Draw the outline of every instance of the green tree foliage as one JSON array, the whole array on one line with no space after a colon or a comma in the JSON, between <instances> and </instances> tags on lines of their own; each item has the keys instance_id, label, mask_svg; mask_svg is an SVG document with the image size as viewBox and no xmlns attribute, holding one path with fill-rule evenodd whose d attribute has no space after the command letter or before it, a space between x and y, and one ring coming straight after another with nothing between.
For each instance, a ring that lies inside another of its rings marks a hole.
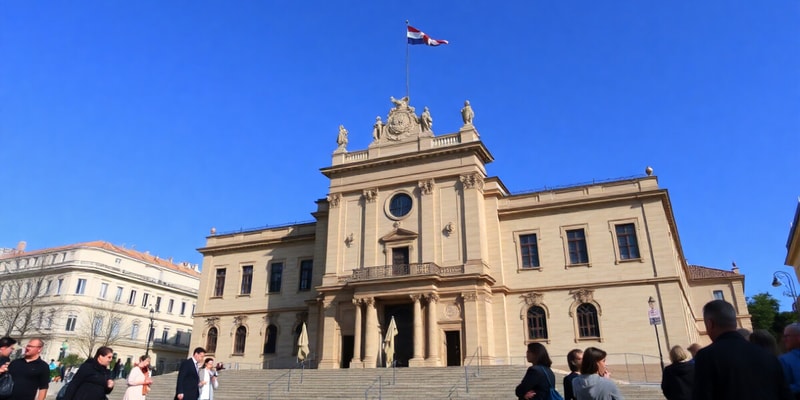
<instances>
[{"instance_id":1,"label":"green tree foliage","mask_svg":"<svg viewBox=\"0 0 800 400\"><path fill-rule=\"evenodd\" d=\"M748 299L748 311L750 312L753 329L765 329L775 334L774 327L776 317L779 311L779 302L768 293L759 293Z\"/></svg>"}]
</instances>

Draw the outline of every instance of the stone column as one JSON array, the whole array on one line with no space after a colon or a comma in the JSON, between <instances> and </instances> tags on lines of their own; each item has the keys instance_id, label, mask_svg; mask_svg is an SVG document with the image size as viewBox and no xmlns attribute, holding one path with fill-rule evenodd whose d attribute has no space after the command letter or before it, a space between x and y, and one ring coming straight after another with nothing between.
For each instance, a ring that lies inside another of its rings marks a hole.
<instances>
[{"instance_id":1,"label":"stone column","mask_svg":"<svg viewBox=\"0 0 800 400\"><path fill-rule=\"evenodd\" d=\"M356 365L360 366L362 357L362 348L361 344L362 340L362 310L361 299L353 299L353 303L355 306L355 320L354 339L354 343L353 358L350 364L354 366Z\"/></svg>"},{"instance_id":2,"label":"stone column","mask_svg":"<svg viewBox=\"0 0 800 400\"><path fill-rule=\"evenodd\" d=\"M441 228L437 228L441 218L436 210L434 193L435 191L435 183L433 179L418 181L418 185L420 196L420 205L419 209L421 226L419 232L420 236L419 243L420 243L419 258L420 262L431 262L440 263L442 259L442 239Z\"/></svg>"},{"instance_id":3,"label":"stone column","mask_svg":"<svg viewBox=\"0 0 800 400\"><path fill-rule=\"evenodd\" d=\"M484 213L483 194L484 181L482 175L476 172L460 176L460 180L462 184L463 207L464 213L464 220L469 221L473 221L476 223L466 224L463 228L464 237L463 240L466 256L465 263L466 264L465 273L486 273L483 269L483 264L487 257L488 250L486 248L486 221Z\"/></svg>"},{"instance_id":4,"label":"stone column","mask_svg":"<svg viewBox=\"0 0 800 400\"><path fill-rule=\"evenodd\" d=\"M472 356L476 350L482 343L481 339L484 335L483 330L488 329L481 317L481 313L478 302L478 292L462 292L461 294L463 301L463 315L464 321L463 325L464 329L463 336L462 361Z\"/></svg>"},{"instance_id":5,"label":"stone column","mask_svg":"<svg viewBox=\"0 0 800 400\"><path fill-rule=\"evenodd\" d=\"M424 366L424 360L423 343L424 339L423 328L423 321L420 300L422 296L419 294L409 295L413 302L413 357L409 362L409 367Z\"/></svg>"},{"instance_id":6,"label":"stone column","mask_svg":"<svg viewBox=\"0 0 800 400\"><path fill-rule=\"evenodd\" d=\"M378 188L365 189L362 194L363 206L363 214L362 218L363 224L363 237L361 242L363 247L362 251L362 267L368 267L385 264L384 254L380 250L377 223L381 209L377 201L378 197Z\"/></svg>"},{"instance_id":7,"label":"stone column","mask_svg":"<svg viewBox=\"0 0 800 400\"><path fill-rule=\"evenodd\" d=\"M427 337L428 356L427 360L429 366L440 366L439 350L438 346L439 340L439 331L437 321L437 307L439 296L435 293L430 293L427 297L428 304L427 309L427 314L428 322L427 326L428 330Z\"/></svg>"},{"instance_id":8,"label":"stone column","mask_svg":"<svg viewBox=\"0 0 800 400\"><path fill-rule=\"evenodd\" d=\"M320 316L322 320L321 328L319 335L324 339L320 351L320 360L318 368L327 369L339 368L339 363L337 359L338 352L336 348L336 341L334 336L337 331L337 323L335 318L336 314L336 306L333 302L334 298L330 297L324 299L321 304L322 308L322 312Z\"/></svg>"},{"instance_id":9,"label":"stone column","mask_svg":"<svg viewBox=\"0 0 800 400\"><path fill-rule=\"evenodd\" d=\"M363 299L366 306L365 345L365 353L363 357L365 368L377 368L377 356L380 349L378 343L380 339L377 315L377 310L375 306L375 299L371 297Z\"/></svg>"}]
</instances>

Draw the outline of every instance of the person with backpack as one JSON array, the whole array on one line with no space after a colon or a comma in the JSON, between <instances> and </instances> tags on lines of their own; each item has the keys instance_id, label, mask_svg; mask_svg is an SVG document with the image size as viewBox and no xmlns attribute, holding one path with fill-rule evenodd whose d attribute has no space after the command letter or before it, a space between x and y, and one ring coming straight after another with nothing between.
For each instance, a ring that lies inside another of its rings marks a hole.
<instances>
[{"instance_id":1,"label":"person with backpack","mask_svg":"<svg viewBox=\"0 0 800 400\"><path fill-rule=\"evenodd\" d=\"M552 362L545 347L540 343L528 343L526 357L528 362L532 364L528 369L520 384L515 388L515 394L519 400L564 400L555 388L555 376L551 369Z\"/></svg>"}]
</instances>

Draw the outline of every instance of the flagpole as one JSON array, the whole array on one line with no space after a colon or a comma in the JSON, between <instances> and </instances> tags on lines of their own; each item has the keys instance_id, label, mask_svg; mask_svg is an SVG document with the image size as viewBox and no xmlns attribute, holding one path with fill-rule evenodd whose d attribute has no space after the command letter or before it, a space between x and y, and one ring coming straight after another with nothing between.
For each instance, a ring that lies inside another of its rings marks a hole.
<instances>
[{"instance_id":1,"label":"flagpole","mask_svg":"<svg viewBox=\"0 0 800 400\"><path fill-rule=\"evenodd\" d=\"M410 100L409 93L409 48L408 37L406 39L406 95ZM406 20L407 27L406 32L408 36L408 31L409 22L410 21Z\"/></svg>"}]
</instances>

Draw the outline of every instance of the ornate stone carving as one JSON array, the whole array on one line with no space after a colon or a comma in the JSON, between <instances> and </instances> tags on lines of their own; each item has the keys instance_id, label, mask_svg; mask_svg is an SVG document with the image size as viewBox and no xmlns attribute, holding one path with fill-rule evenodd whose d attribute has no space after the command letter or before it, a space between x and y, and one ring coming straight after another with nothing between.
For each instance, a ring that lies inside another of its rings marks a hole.
<instances>
[{"instance_id":1,"label":"ornate stone carving","mask_svg":"<svg viewBox=\"0 0 800 400\"><path fill-rule=\"evenodd\" d=\"M234 326L238 326L246 324L248 317L249 316L243 315L236 315L238 316L234 316L233 323Z\"/></svg>"},{"instance_id":2,"label":"ornate stone carving","mask_svg":"<svg viewBox=\"0 0 800 400\"><path fill-rule=\"evenodd\" d=\"M363 190L362 194L365 201L369 203L371 202L375 202L377 199L378 193L378 189L376 188L372 188L374 189L367 189Z\"/></svg>"},{"instance_id":3,"label":"ornate stone carving","mask_svg":"<svg viewBox=\"0 0 800 400\"><path fill-rule=\"evenodd\" d=\"M352 233L350 233L345 239L344 241L347 247L350 247L352 243L354 240L354 234Z\"/></svg>"},{"instance_id":4,"label":"ornate stone carving","mask_svg":"<svg viewBox=\"0 0 800 400\"><path fill-rule=\"evenodd\" d=\"M205 321L207 327L210 327L208 328L215 326L219 323L220 319L219 317L207 317Z\"/></svg>"},{"instance_id":5,"label":"ornate stone carving","mask_svg":"<svg viewBox=\"0 0 800 400\"><path fill-rule=\"evenodd\" d=\"M443 229L443 232L447 235L452 234L454 230L454 226L453 222L448 222Z\"/></svg>"},{"instance_id":6,"label":"ornate stone carving","mask_svg":"<svg viewBox=\"0 0 800 400\"><path fill-rule=\"evenodd\" d=\"M327 194L327 200L329 204L330 208L335 208L339 206L341 199L341 194L337 193Z\"/></svg>"},{"instance_id":7,"label":"ornate stone carving","mask_svg":"<svg viewBox=\"0 0 800 400\"><path fill-rule=\"evenodd\" d=\"M411 294L409 296L414 303L418 302L423 296L420 294Z\"/></svg>"},{"instance_id":8,"label":"ornate stone carving","mask_svg":"<svg viewBox=\"0 0 800 400\"><path fill-rule=\"evenodd\" d=\"M475 292L462 292L461 295L464 301L466 302L468 301L473 302L477 300L477 293Z\"/></svg>"},{"instance_id":9,"label":"ornate stone carving","mask_svg":"<svg viewBox=\"0 0 800 400\"><path fill-rule=\"evenodd\" d=\"M450 320L457 319L461 314L461 313L460 309L457 304L449 304L445 307L444 314L445 318L449 319Z\"/></svg>"},{"instance_id":10,"label":"ornate stone carving","mask_svg":"<svg viewBox=\"0 0 800 400\"><path fill-rule=\"evenodd\" d=\"M367 297L362 299L362 301L369 307L373 307L375 304L375 299L372 297Z\"/></svg>"},{"instance_id":11,"label":"ornate stone carving","mask_svg":"<svg viewBox=\"0 0 800 400\"><path fill-rule=\"evenodd\" d=\"M429 293L426 298L429 303L433 303L438 302L440 298L438 294L434 293Z\"/></svg>"},{"instance_id":12,"label":"ornate stone carving","mask_svg":"<svg viewBox=\"0 0 800 400\"><path fill-rule=\"evenodd\" d=\"M543 304L543 298L544 294L536 292L530 292L520 296L523 300L523 302L529 306L538 305L536 306Z\"/></svg>"},{"instance_id":13,"label":"ornate stone carving","mask_svg":"<svg viewBox=\"0 0 800 400\"><path fill-rule=\"evenodd\" d=\"M432 132L432 124L433 120L429 110L427 106L425 106L423 112L420 117L419 120L422 132Z\"/></svg>"},{"instance_id":14,"label":"ornate stone carving","mask_svg":"<svg viewBox=\"0 0 800 400\"><path fill-rule=\"evenodd\" d=\"M373 141L377 142L383 136L383 132L385 128L385 124L382 121L380 116L376 116L376 121L374 125L373 126Z\"/></svg>"},{"instance_id":15,"label":"ornate stone carving","mask_svg":"<svg viewBox=\"0 0 800 400\"><path fill-rule=\"evenodd\" d=\"M480 174L476 173L465 175L460 176L460 180L462 183L465 189L472 189L474 188L479 190L483 190L484 182L483 178Z\"/></svg>"},{"instance_id":16,"label":"ornate stone carving","mask_svg":"<svg viewBox=\"0 0 800 400\"><path fill-rule=\"evenodd\" d=\"M360 306L363 302L363 300L359 298L354 298L353 297L352 302L356 307L360 307Z\"/></svg>"},{"instance_id":17,"label":"ornate stone carving","mask_svg":"<svg viewBox=\"0 0 800 400\"><path fill-rule=\"evenodd\" d=\"M409 105L409 98L407 96L400 99L390 98L395 107L390 111L387 123L383 130L383 136L390 141L397 141L402 140L414 133L419 133L421 129L414 108Z\"/></svg>"},{"instance_id":18,"label":"ornate stone carving","mask_svg":"<svg viewBox=\"0 0 800 400\"><path fill-rule=\"evenodd\" d=\"M418 186L422 195L429 195L433 193L434 185L434 180L432 179L427 179L429 180L420 181L418 182Z\"/></svg>"},{"instance_id":19,"label":"ornate stone carving","mask_svg":"<svg viewBox=\"0 0 800 400\"><path fill-rule=\"evenodd\" d=\"M593 301L593 297L594 289L579 289L570 292L570 294L574 296L575 300L581 303L587 303Z\"/></svg>"}]
</instances>

